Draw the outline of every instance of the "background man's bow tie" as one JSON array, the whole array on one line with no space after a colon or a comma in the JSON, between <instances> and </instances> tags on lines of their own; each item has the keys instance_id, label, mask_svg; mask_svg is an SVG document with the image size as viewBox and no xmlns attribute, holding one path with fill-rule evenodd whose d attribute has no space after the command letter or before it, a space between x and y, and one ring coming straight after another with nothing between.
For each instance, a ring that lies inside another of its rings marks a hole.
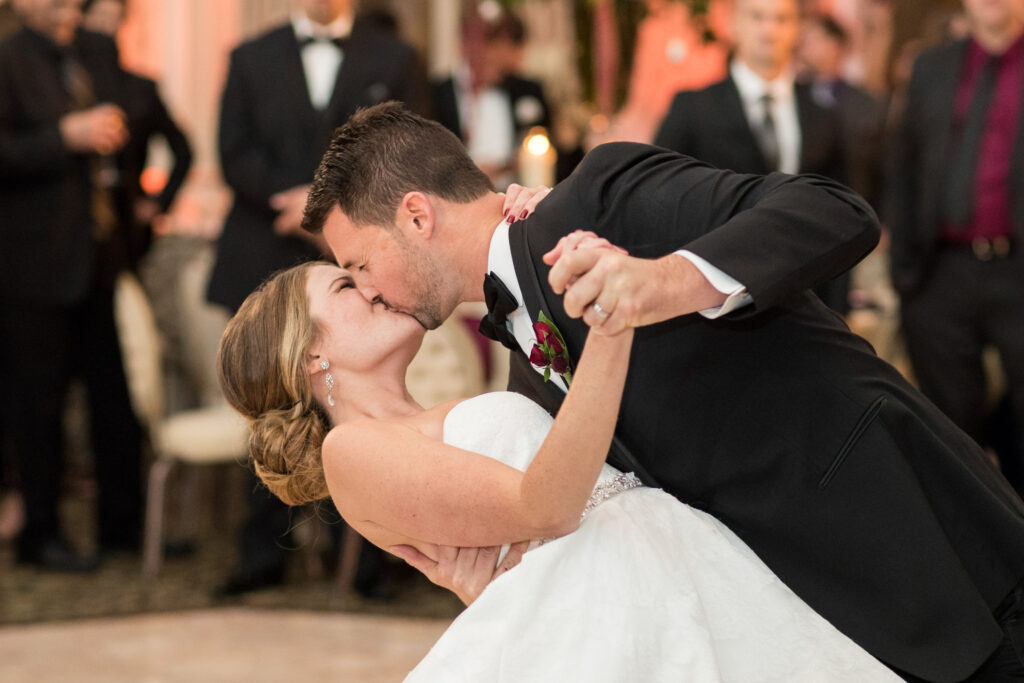
<instances>
[{"instance_id":1,"label":"background man's bow tie","mask_svg":"<svg viewBox=\"0 0 1024 683\"><path fill-rule=\"evenodd\" d=\"M300 49L304 48L309 45L316 43L332 43L339 48L344 50L348 39L340 37L318 36L302 36L298 41Z\"/></svg>"},{"instance_id":2,"label":"background man's bow tie","mask_svg":"<svg viewBox=\"0 0 1024 683\"><path fill-rule=\"evenodd\" d=\"M519 303L498 276L493 273L486 274L483 286L488 313L481 321L479 327L480 333L489 338L499 342L508 349L515 351L521 350L518 343L506 324L507 316L519 307Z\"/></svg>"}]
</instances>

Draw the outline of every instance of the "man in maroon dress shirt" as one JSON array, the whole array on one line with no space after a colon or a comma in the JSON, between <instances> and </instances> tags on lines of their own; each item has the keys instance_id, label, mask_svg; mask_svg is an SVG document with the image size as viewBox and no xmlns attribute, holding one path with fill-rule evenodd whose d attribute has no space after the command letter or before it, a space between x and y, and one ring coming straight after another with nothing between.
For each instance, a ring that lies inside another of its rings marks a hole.
<instances>
[{"instance_id":1,"label":"man in maroon dress shirt","mask_svg":"<svg viewBox=\"0 0 1024 683\"><path fill-rule=\"evenodd\" d=\"M962 428L984 443L989 389L982 364L982 350L990 345L998 350L1008 382L1007 400L1014 425L1008 447L998 450L1006 476L1019 491L1024 487L1021 458L1024 429L1024 150L1024 0L964 0L972 30L970 38L923 54L916 63L908 90L906 111L896 137L889 220L892 232L892 273L895 287L901 295L903 324L912 365L922 390Z\"/></svg>"}]
</instances>

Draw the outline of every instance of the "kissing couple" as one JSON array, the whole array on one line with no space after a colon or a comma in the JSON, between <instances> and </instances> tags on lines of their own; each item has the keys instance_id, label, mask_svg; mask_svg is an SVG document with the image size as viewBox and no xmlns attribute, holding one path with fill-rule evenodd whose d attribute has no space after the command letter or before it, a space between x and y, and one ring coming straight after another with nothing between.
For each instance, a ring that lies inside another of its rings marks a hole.
<instances>
[{"instance_id":1,"label":"kissing couple","mask_svg":"<svg viewBox=\"0 0 1024 683\"><path fill-rule=\"evenodd\" d=\"M599 146L524 219L502 216L503 201L454 135L392 102L359 111L336 133L315 177L305 213L304 229L324 235L339 264L307 263L277 275L250 296L226 329L219 353L220 381L230 403L252 422L251 454L256 474L287 504L331 497L345 520L372 543L398 554L471 603L409 677L409 681L572 680L615 681L1010 681L1024 678L1024 505L981 450L807 290L853 267L879 240L878 220L865 202L843 186L818 176L738 175L659 148L626 142ZM480 328L511 348L510 390L423 409L410 398L403 379L427 329L438 327L461 301L487 300L489 311ZM514 569L494 548L512 544L529 547Z\"/></svg>"}]
</instances>

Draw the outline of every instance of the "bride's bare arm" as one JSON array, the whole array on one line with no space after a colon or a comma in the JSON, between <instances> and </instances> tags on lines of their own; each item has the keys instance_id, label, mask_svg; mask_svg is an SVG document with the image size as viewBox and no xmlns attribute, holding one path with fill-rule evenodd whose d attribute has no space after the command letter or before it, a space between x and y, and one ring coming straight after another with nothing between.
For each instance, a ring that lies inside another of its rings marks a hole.
<instances>
[{"instance_id":1,"label":"bride's bare arm","mask_svg":"<svg viewBox=\"0 0 1024 683\"><path fill-rule=\"evenodd\" d=\"M431 439L414 428L370 420L347 423L333 429L323 444L323 462L335 504L347 519L372 522L399 533L431 543L453 546L492 546L521 540L561 536L574 530L602 466L614 432L627 370L632 332L612 337L589 335L567 396L547 437L525 473L494 460Z\"/></svg>"}]
</instances>

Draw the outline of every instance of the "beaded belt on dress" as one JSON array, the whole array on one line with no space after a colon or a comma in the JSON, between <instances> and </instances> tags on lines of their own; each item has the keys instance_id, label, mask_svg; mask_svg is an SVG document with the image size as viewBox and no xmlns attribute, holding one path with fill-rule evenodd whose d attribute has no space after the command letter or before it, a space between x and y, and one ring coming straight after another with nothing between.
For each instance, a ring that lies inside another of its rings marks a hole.
<instances>
[{"instance_id":1,"label":"beaded belt on dress","mask_svg":"<svg viewBox=\"0 0 1024 683\"><path fill-rule=\"evenodd\" d=\"M580 516L581 524L591 511L610 498L618 494L644 485L633 472L628 473L621 473L610 479L597 484L591 494ZM545 544L556 538L546 538L535 541L536 546L531 545L531 549Z\"/></svg>"},{"instance_id":2,"label":"beaded belt on dress","mask_svg":"<svg viewBox=\"0 0 1024 683\"><path fill-rule=\"evenodd\" d=\"M623 492L644 485L633 472L628 473L620 473L613 478L597 484L591 494L585 506L580 518L582 522L592 510L605 501L613 496Z\"/></svg>"}]
</instances>

